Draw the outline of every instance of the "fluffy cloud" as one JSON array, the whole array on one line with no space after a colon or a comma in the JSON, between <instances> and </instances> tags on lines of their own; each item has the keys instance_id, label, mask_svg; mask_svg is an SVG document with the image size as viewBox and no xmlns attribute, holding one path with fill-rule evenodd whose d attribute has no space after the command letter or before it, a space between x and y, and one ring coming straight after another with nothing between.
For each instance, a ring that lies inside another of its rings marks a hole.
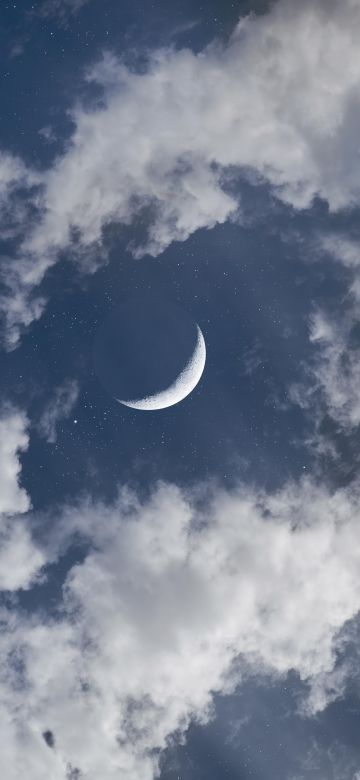
<instances>
[{"instance_id":1,"label":"fluffy cloud","mask_svg":"<svg viewBox=\"0 0 360 780\"><path fill-rule=\"evenodd\" d=\"M19 460L19 453L28 448L29 438L27 432L27 421L26 417L23 413L11 408L3 410L0 420L0 514L10 514L21 513L27 511L30 505L29 498L25 490L19 486L19 477L21 468Z\"/></svg>"},{"instance_id":2,"label":"fluffy cloud","mask_svg":"<svg viewBox=\"0 0 360 780\"><path fill-rule=\"evenodd\" d=\"M69 569L64 588L64 597L58 619L2 613L3 629L0 641L2 693L5 727L1 734L6 780L16 780L25 770L29 780L75 777L134 780L151 780L157 773L159 751L185 731L192 717L204 723L211 712L212 695L216 691L228 692L241 680L242 661L261 672L282 675L293 669L310 685L309 712L321 708L339 687L340 674L336 670L337 638L345 623L355 617L360 607L360 552L359 496L356 488L331 493L309 482L287 486L272 496L246 489L234 493L216 492L206 502L187 496L173 486L161 484L149 500L141 504L132 493L123 492L113 507L89 502L64 510L47 535L50 558L56 550L63 552L75 534L91 545L83 561Z\"/></svg>"},{"instance_id":3,"label":"fluffy cloud","mask_svg":"<svg viewBox=\"0 0 360 780\"><path fill-rule=\"evenodd\" d=\"M19 485L20 467L19 455L28 448L27 421L25 415L18 411L10 408L3 411L0 417L0 590L13 590L30 587L45 562L45 556L32 542L31 535L24 521L17 516L30 508L29 498L25 490Z\"/></svg>"},{"instance_id":4,"label":"fluffy cloud","mask_svg":"<svg viewBox=\"0 0 360 780\"><path fill-rule=\"evenodd\" d=\"M234 172L253 170L272 187L276 196L296 208L308 208L316 194L325 199L333 211L359 203L360 158L358 154L360 57L357 48L360 28L360 0L338 2L279 0L266 15L243 18L226 44L215 43L198 54L185 50L164 49L151 54L146 71L133 72L109 53L87 76L103 88L103 99L91 109L77 105L72 112L75 129L65 153L44 176L43 217L20 248L17 271L11 287L21 291L16 312L11 311L8 320L10 346L16 344L18 328L41 310L30 312L26 302L30 290L38 285L59 251L71 245L74 252L92 258L88 264L93 270L93 254L100 251L103 227L113 220L127 225L146 215L149 231L143 244L131 247L135 255L160 253L174 240L185 240L194 230L211 227L233 217L241 207L234 183Z\"/></svg>"},{"instance_id":5,"label":"fluffy cloud","mask_svg":"<svg viewBox=\"0 0 360 780\"><path fill-rule=\"evenodd\" d=\"M40 435L44 437L49 443L55 443L57 439L57 428L59 423L70 415L77 401L79 393L79 384L74 380L65 380L60 386L56 388L49 402L43 412L39 421L38 428Z\"/></svg>"},{"instance_id":6,"label":"fluffy cloud","mask_svg":"<svg viewBox=\"0 0 360 780\"><path fill-rule=\"evenodd\" d=\"M41 250L41 244L69 242L69 230L76 227L86 245L100 239L102 226L112 218L127 223L149 203L157 207L146 244L136 251L157 254L173 240L182 240L199 227L209 227L228 218L237 207L237 200L224 191L227 168L254 168L274 186L278 195L296 207L308 207L316 194L323 196L334 210L359 200L358 169L354 163L355 137L352 150L344 141L349 129L346 111L356 104L353 93L360 81L360 59L357 55L357 32L360 27L360 3L349 0L340 8L337 4L297 3L281 0L267 16L243 19L226 46L213 45L197 56L188 50L155 52L145 73L133 73L109 55L90 72L89 78L104 87L104 105L91 112L78 107L72 112L76 127L71 147L50 176L48 194L49 215L33 239L35 250ZM334 51L342 56L344 64L340 74L334 66Z\"/></svg>"}]
</instances>

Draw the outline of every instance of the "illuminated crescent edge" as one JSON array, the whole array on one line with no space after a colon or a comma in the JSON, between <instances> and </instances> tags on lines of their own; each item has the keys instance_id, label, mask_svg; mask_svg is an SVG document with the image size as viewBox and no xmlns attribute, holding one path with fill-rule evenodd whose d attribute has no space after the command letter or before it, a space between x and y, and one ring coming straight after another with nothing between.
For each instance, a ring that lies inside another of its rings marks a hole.
<instances>
[{"instance_id":1,"label":"illuminated crescent edge","mask_svg":"<svg viewBox=\"0 0 360 780\"><path fill-rule=\"evenodd\" d=\"M142 410L160 410L174 405L182 400L191 393L198 383L202 375L205 366L206 358L206 348L203 334L197 325L197 343L193 353L188 363L172 385L167 389L156 394L140 399L129 400L115 399L120 403L132 408Z\"/></svg>"}]
</instances>

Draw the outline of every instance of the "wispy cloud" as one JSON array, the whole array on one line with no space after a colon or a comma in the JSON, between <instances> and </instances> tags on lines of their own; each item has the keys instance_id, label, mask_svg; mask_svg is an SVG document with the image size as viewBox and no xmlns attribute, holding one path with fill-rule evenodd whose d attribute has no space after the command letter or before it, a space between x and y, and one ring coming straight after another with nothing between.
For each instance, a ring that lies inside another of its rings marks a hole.
<instances>
[{"instance_id":1,"label":"wispy cloud","mask_svg":"<svg viewBox=\"0 0 360 780\"><path fill-rule=\"evenodd\" d=\"M351 335L357 320L350 316L331 318L325 311L319 311L310 319L310 340L315 348L315 354L307 369L307 380L303 384L292 387L291 394L293 399L305 408L311 408L322 416L326 413L346 431L350 431L360 425L360 394L359 390L360 374L359 345L351 342Z\"/></svg>"},{"instance_id":2,"label":"wispy cloud","mask_svg":"<svg viewBox=\"0 0 360 780\"><path fill-rule=\"evenodd\" d=\"M338 431L346 435L356 431L360 424L360 341L359 337L360 293L360 245L358 241L343 234L331 234L318 236L311 244L311 250L318 256L329 259L343 267L345 276L344 290L335 312L334 307L326 308L325 304L314 311L309 318L309 339L312 346L312 354L304 368L304 380L290 388L290 398L310 413L317 427L317 434L314 439L314 444L319 447L326 446L325 439L318 433L322 422L327 415L335 424Z\"/></svg>"},{"instance_id":3,"label":"wispy cloud","mask_svg":"<svg viewBox=\"0 0 360 780\"><path fill-rule=\"evenodd\" d=\"M77 381L68 379L55 389L53 394L41 416L38 425L38 432L50 443L55 443L57 439L57 429L60 422L69 417L76 404L79 394L79 386Z\"/></svg>"},{"instance_id":4,"label":"wispy cloud","mask_svg":"<svg viewBox=\"0 0 360 780\"><path fill-rule=\"evenodd\" d=\"M36 15L43 17L56 17L63 21L67 19L70 16L78 13L90 0L42 0L39 6L36 10Z\"/></svg>"},{"instance_id":5,"label":"wispy cloud","mask_svg":"<svg viewBox=\"0 0 360 780\"><path fill-rule=\"evenodd\" d=\"M346 749L335 740L330 748L324 749L314 740L311 748L303 758L300 773L295 775L291 775L290 780L330 780L359 780L360 776L358 769L359 764L357 756L349 745Z\"/></svg>"}]
</instances>

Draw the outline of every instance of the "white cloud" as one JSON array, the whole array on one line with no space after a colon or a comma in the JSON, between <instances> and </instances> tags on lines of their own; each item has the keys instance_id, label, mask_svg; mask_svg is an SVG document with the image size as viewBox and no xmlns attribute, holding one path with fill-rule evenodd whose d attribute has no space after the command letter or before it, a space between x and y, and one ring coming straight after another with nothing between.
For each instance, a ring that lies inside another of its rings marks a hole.
<instances>
[{"instance_id":1,"label":"white cloud","mask_svg":"<svg viewBox=\"0 0 360 780\"><path fill-rule=\"evenodd\" d=\"M327 235L320 234L314 244L315 251L330 258L337 263L341 265L347 270L349 278L349 296L346 302L350 304L344 318L344 323L350 329L358 319L359 315L360 291L360 241L343 233L331 233Z\"/></svg>"},{"instance_id":2,"label":"white cloud","mask_svg":"<svg viewBox=\"0 0 360 780\"><path fill-rule=\"evenodd\" d=\"M55 443L57 439L57 432L58 424L64 419L68 418L76 404L79 394L79 386L77 381L68 379L55 389L52 397L43 412L39 421L38 428L40 435L44 437L49 443Z\"/></svg>"},{"instance_id":3,"label":"white cloud","mask_svg":"<svg viewBox=\"0 0 360 780\"><path fill-rule=\"evenodd\" d=\"M19 327L34 316L19 299L39 284L48 267L56 261L58 251L71 245L74 253L88 254L93 271L93 255L101 246L103 227L111 221L130 224L150 206L149 230L143 245L132 248L135 255L160 253L174 240L184 241L197 228L209 228L230 218L239 210L239 198L226 185L235 170L245 171L251 169L271 185L276 195L296 208L308 208L316 195L322 196L333 211L360 203L360 158L358 152L360 59L358 48L360 25L360 0L337 2L279 0L266 15L243 19L226 45L216 43L196 55L188 50L162 50L151 54L147 70L135 74L109 53L88 75L89 80L97 81L104 90L103 99L93 109L77 105L72 112L75 129L65 153L44 176L43 218L21 247L18 269L18 312L11 311L8 323L10 344L15 345Z\"/></svg>"},{"instance_id":4,"label":"white cloud","mask_svg":"<svg viewBox=\"0 0 360 780\"><path fill-rule=\"evenodd\" d=\"M21 469L19 458L19 454L28 448L29 438L27 432L27 420L25 415L17 410L10 408L4 410L0 418L0 514L10 514L21 513L27 511L30 505L29 498L25 490L19 486L19 477Z\"/></svg>"},{"instance_id":5,"label":"white cloud","mask_svg":"<svg viewBox=\"0 0 360 780\"><path fill-rule=\"evenodd\" d=\"M332 233L325 235L318 235L309 247L315 257L328 258L341 265L346 271L347 290L339 301L340 305L338 311L319 309L309 318L309 337L314 349L313 355L305 369L305 381L292 387L290 393L293 401L311 412L318 425L327 413L346 434L360 425L360 345L358 333L359 325L360 281L359 269L360 265L360 246L358 241L341 233ZM317 435L314 440L315 446L322 446L321 437Z\"/></svg>"},{"instance_id":6,"label":"white cloud","mask_svg":"<svg viewBox=\"0 0 360 780\"><path fill-rule=\"evenodd\" d=\"M351 315L351 308L345 318L328 316L325 312L319 311L311 318L310 327L310 339L316 350L314 357L307 369L307 381L292 387L290 393L293 401L303 407L310 409L317 419L321 420L324 414L329 414L347 433L360 424L360 371L359 346L351 345L351 332L356 321Z\"/></svg>"},{"instance_id":7,"label":"white cloud","mask_svg":"<svg viewBox=\"0 0 360 780\"><path fill-rule=\"evenodd\" d=\"M185 731L191 718L207 721L214 691L229 692L240 679L242 659L260 672L281 675L294 668L310 686L309 711L324 706L339 684L335 667L338 632L360 609L360 531L358 490L354 488L331 493L307 481L299 485L288 485L272 496L246 489L233 493L215 492L204 510L174 486L162 485L144 505L125 491L113 507L90 502L68 509L53 524L53 538L49 537L49 557L76 533L88 539L92 546L82 563L69 570L59 619L3 613L4 628L0 640L2 690L7 728L3 732L6 772L3 780L16 780L26 766L28 780L65 780L67 768L80 769L85 780L150 779L156 774L158 750ZM53 734L55 748L49 748L41 735L48 730Z\"/></svg>"},{"instance_id":8,"label":"white cloud","mask_svg":"<svg viewBox=\"0 0 360 780\"><path fill-rule=\"evenodd\" d=\"M25 489L19 485L21 467L19 458L21 453L28 448L27 420L25 415L21 412L11 408L4 409L0 418L0 590L13 590L30 587L45 562L45 556L32 542L31 535L25 523L18 515L30 509L30 501Z\"/></svg>"},{"instance_id":9,"label":"white cloud","mask_svg":"<svg viewBox=\"0 0 360 780\"><path fill-rule=\"evenodd\" d=\"M304 409L314 429L306 443L318 454L329 456L334 460L339 457L339 445L344 442L343 434L348 435L356 432L360 424L360 312L359 308L360 298L360 243L350 234L332 232L318 234L307 243L307 251L312 260L330 260L341 269L341 281L336 308L331 301L331 306L324 304L316 309L308 319L309 331L309 339L312 349L310 356L302 363L303 375L301 380L291 385L289 389L290 400ZM334 424L328 426L329 417Z\"/></svg>"},{"instance_id":10,"label":"white cloud","mask_svg":"<svg viewBox=\"0 0 360 780\"><path fill-rule=\"evenodd\" d=\"M312 341L320 346L321 351L314 370L314 374L326 404L329 414L343 427L349 430L360 424L360 372L359 345L351 347L350 340L352 330L355 323L351 316L346 318L342 321L326 319L320 312L314 319L311 337Z\"/></svg>"},{"instance_id":11,"label":"white cloud","mask_svg":"<svg viewBox=\"0 0 360 780\"><path fill-rule=\"evenodd\" d=\"M317 248L323 253L325 253L336 261L340 263L345 267L353 271L357 271L360 264L360 247L359 242L344 234L340 233L331 233L327 235L320 235L316 243Z\"/></svg>"},{"instance_id":12,"label":"white cloud","mask_svg":"<svg viewBox=\"0 0 360 780\"><path fill-rule=\"evenodd\" d=\"M0 236L3 240L12 239L21 240L29 226L33 224L37 198L42 181L42 176L34 170L29 169L18 157L0 151ZM21 262L13 257L7 257L3 257L0 266L0 277L1 287L5 290L0 295L0 318L5 320L5 326L11 335L14 324L21 322L25 327L39 317L43 309L44 302L37 300L32 300L32 286L22 281ZM29 205L32 209L32 220L29 219ZM0 331L1 341L4 337L3 327ZM38 263L38 258L34 258L34 262Z\"/></svg>"},{"instance_id":13,"label":"white cloud","mask_svg":"<svg viewBox=\"0 0 360 780\"><path fill-rule=\"evenodd\" d=\"M0 204L3 204L10 192L17 187L24 186L29 186L38 182L39 180L35 173L31 173L26 167L20 158L1 151L0 154Z\"/></svg>"}]
</instances>

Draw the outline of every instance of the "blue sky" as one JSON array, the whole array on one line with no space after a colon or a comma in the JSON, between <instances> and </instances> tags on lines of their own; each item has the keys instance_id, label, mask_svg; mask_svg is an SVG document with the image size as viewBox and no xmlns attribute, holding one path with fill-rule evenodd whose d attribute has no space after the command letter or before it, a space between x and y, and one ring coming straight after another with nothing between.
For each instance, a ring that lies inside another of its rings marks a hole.
<instances>
[{"instance_id":1,"label":"blue sky","mask_svg":"<svg viewBox=\"0 0 360 780\"><path fill-rule=\"evenodd\" d=\"M0 743L4 780L155 780L252 780L358 780L360 776L358 639L360 602L359 459L359 138L360 113L359 0L248 2L116 2L112 0L26 0L3 4L0 14L2 91L0 165L0 511L1 533L0 558ZM148 294L181 306L203 330L207 351L205 371L195 390L180 403L158 412L141 412L117 403L99 383L93 364L94 338L114 307Z\"/></svg>"}]
</instances>

